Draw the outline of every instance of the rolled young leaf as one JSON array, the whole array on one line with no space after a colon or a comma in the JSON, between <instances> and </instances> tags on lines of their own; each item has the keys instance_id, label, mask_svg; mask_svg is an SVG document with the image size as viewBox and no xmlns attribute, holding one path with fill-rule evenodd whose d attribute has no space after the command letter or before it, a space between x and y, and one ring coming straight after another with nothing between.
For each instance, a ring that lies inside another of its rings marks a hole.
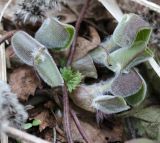
<instances>
[{"instance_id":1,"label":"rolled young leaf","mask_svg":"<svg viewBox=\"0 0 160 143\"><path fill-rule=\"evenodd\" d=\"M132 95L125 98L126 102L130 105L133 106L137 106L141 104L144 100L147 94L147 85L145 81L139 73L140 78L141 76L142 82L142 86L140 90L136 93Z\"/></svg>"},{"instance_id":2,"label":"rolled young leaf","mask_svg":"<svg viewBox=\"0 0 160 143\"><path fill-rule=\"evenodd\" d=\"M46 47L50 49L56 49L61 50L59 49L69 48L73 40L75 32L75 28L71 25L67 24L64 24L59 21L55 18L47 18L43 23L39 30L37 31L35 35L35 39L36 39Z\"/></svg>"},{"instance_id":3,"label":"rolled young leaf","mask_svg":"<svg viewBox=\"0 0 160 143\"><path fill-rule=\"evenodd\" d=\"M131 45L134 40L136 35L140 28L147 27L149 27L149 24L145 21L139 16L135 14L131 13L129 14L125 14L122 19L118 24L118 25L114 31L112 37L114 42L121 47L127 47L131 46Z\"/></svg>"},{"instance_id":4,"label":"rolled young leaf","mask_svg":"<svg viewBox=\"0 0 160 143\"><path fill-rule=\"evenodd\" d=\"M127 105L127 104L123 97L119 96L103 95L105 96L99 96L95 98L94 99L92 105L92 106L98 110L102 111L103 113L110 114L119 113L123 111L125 111L131 108Z\"/></svg>"},{"instance_id":5,"label":"rolled young leaf","mask_svg":"<svg viewBox=\"0 0 160 143\"><path fill-rule=\"evenodd\" d=\"M116 77L114 79L111 86L111 90L112 94L116 96L120 96L127 97L133 95L139 91L142 87L143 81L141 77L138 73L137 71L133 70L132 70L128 73L121 73Z\"/></svg>"},{"instance_id":6,"label":"rolled young leaf","mask_svg":"<svg viewBox=\"0 0 160 143\"><path fill-rule=\"evenodd\" d=\"M131 65L135 65L141 63L143 61L144 63L145 56L144 59L142 59L140 58L139 61L135 59L143 56L145 52L146 52L146 56L149 57L149 53L145 50L147 49L147 45L151 34L151 28L147 27L140 29L136 36L135 40L134 41L130 48L121 48L113 52L109 55L109 61L108 68L113 71L115 72L119 72L120 71L124 72L132 67Z\"/></svg>"},{"instance_id":7,"label":"rolled young leaf","mask_svg":"<svg viewBox=\"0 0 160 143\"><path fill-rule=\"evenodd\" d=\"M12 38L12 45L15 52L18 57L25 63L31 66L34 66L35 68L38 72L41 77L46 83L52 87L61 86L62 86L64 82L62 77L53 59L50 55L47 49L41 44L26 33L22 31L19 31L15 33L15 34Z\"/></svg>"}]
</instances>

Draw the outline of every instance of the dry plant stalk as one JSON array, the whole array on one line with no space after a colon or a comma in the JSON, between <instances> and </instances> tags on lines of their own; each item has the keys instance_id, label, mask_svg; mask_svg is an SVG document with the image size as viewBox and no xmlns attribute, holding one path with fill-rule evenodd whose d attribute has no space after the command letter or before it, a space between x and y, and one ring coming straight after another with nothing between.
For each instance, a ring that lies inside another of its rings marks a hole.
<instances>
[{"instance_id":1,"label":"dry plant stalk","mask_svg":"<svg viewBox=\"0 0 160 143\"><path fill-rule=\"evenodd\" d=\"M7 81L6 68L6 64L5 51L5 46L3 42L0 46L0 80L2 80L6 82ZM3 29L2 25L0 25L0 31L4 30ZM3 35L0 35L0 39L2 36Z\"/></svg>"},{"instance_id":2,"label":"dry plant stalk","mask_svg":"<svg viewBox=\"0 0 160 143\"><path fill-rule=\"evenodd\" d=\"M7 81L6 68L6 63L5 50L5 46L3 42L0 46L0 80L2 80L6 82ZM5 133L1 133L1 143L8 143L8 138L6 134ZM0 31L4 30L3 29L3 27L1 23L0 24ZM3 35L0 35L0 39L2 36Z\"/></svg>"}]
</instances>

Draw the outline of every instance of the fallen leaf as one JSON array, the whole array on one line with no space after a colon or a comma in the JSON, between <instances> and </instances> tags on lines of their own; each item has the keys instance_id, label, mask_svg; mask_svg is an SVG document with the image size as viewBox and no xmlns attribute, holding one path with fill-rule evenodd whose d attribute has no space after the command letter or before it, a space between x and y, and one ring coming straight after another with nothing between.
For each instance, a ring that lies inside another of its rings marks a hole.
<instances>
[{"instance_id":1,"label":"fallen leaf","mask_svg":"<svg viewBox=\"0 0 160 143\"><path fill-rule=\"evenodd\" d=\"M82 58L72 63L72 68L79 71L84 77L89 77L97 79L98 76L96 68L90 55L87 55Z\"/></svg>"},{"instance_id":2,"label":"fallen leaf","mask_svg":"<svg viewBox=\"0 0 160 143\"><path fill-rule=\"evenodd\" d=\"M21 67L16 69L10 74L9 83L13 92L17 94L18 98L22 101L24 101L28 100L28 99L30 95L34 95L35 91L39 84L40 84L38 79L34 72L30 67L24 66L25 67Z\"/></svg>"},{"instance_id":3,"label":"fallen leaf","mask_svg":"<svg viewBox=\"0 0 160 143\"><path fill-rule=\"evenodd\" d=\"M82 37L78 37L77 42L75 55L74 53L74 61L75 61L87 55L89 51L93 50L94 49L99 45L101 41L98 33L95 28L94 28L90 26L89 28L90 34L91 38L90 36L90 41Z\"/></svg>"},{"instance_id":4,"label":"fallen leaf","mask_svg":"<svg viewBox=\"0 0 160 143\"><path fill-rule=\"evenodd\" d=\"M51 116L48 110L45 110L41 112L41 113L34 117L34 119L38 120L42 123L39 125L39 131L41 132L48 127L53 128L54 127L56 122L54 117L52 114Z\"/></svg>"},{"instance_id":5,"label":"fallen leaf","mask_svg":"<svg viewBox=\"0 0 160 143\"><path fill-rule=\"evenodd\" d=\"M117 142L121 142L122 140L123 127L122 126L120 123L117 123L113 129L101 128L98 127L97 123L96 123L90 119L89 122L90 123L80 120L81 125L84 130L86 135L90 138L91 142L96 143L102 143ZM85 142L79 133L76 126L75 127L75 123L71 120L71 131L73 139L73 140L78 142L85 143Z\"/></svg>"}]
</instances>

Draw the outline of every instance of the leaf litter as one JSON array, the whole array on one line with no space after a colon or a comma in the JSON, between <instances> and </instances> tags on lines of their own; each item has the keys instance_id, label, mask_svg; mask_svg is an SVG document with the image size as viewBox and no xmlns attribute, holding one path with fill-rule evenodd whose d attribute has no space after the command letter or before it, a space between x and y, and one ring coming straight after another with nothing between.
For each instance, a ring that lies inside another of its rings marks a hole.
<instances>
[{"instance_id":1,"label":"leaf litter","mask_svg":"<svg viewBox=\"0 0 160 143\"><path fill-rule=\"evenodd\" d=\"M60 31L56 28L57 35L53 35L51 31L37 31L44 21L39 17L26 17L24 22L22 15L15 15L16 9L21 9L18 5L19 1L13 0L10 10L9 7L4 16L4 23L7 31L13 30L18 26L27 33L32 36L34 40L29 42L25 50L32 47L33 41L39 42L43 45L46 52L34 51L30 56L30 67L24 63L22 51L18 53L13 49L17 48L17 43L6 42L8 67L9 84L13 92L17 94L18 99L24 104L29 114L29 118L25 124L31 125L26 131L50 141L67 142L64 129L63 120L63 113L61 101L62 92L59 86L67 85L71 100L71 107L75 111L84 130L89 139L93 142L97 143L132 142L146 142L153 142L159 141L160 137L159 129L160 125L159 107L155 101L158 97L152 94L158 95L159 91L157 84L160 80L155 73L146 62L157 51L159 46L158 37L159 33L158 20L155 12L151 12L150 10L135 4L135 9L130 9L127 2L118 2L121 8L129 13L137 13L143 16L145 20L153 26L153 32L149 45L148 41L150 34L143 34L143 30L148 29L149 33L151 28L144 21L139 25L143 29L135 28L134 32L129 31L118 31L114 31L116 23L114 19L97 0L93 0L90 5L81 26L76 45L76 50L74 56L74 60L69 72L63 70L67 67L64 67L66 60L63 61L63 67L60 61L68 58L70 46L75 37L74 32L74 28L76 20L85 1L77 2L70 0L70 1L61 2L61 9L55 10L47 6L41 9L45 16L44 19L53 15L58 17L59 23L64 27L60 29L63 34L59 35ZM74 142L86 142L78 131L74 121L71 118L71 129L72 137ZM136 131L136 138L143 137L141 139L126 141L133 138L127 135ZM129 126L131 123L132 129L128 128L126 120L130 116ZM16 26L7 25L7 19ZM36 104L32 105L31 99L37 100ZM23 51L23 39L19 41ZM99 125L96 121L96 115L98 120L103 120ZM6 1L1 1L0 6L2 8ZM53 36L51 42L47 35L47 34ZM157 63L159 59L158 54L155 54ZM59 68L63 68L61 76ZM55 74L53 77L50 71L53 71ZM121 28L123 29L124 24L120 24ZM108 33L113 35L110 39ZM54 82L55 75L58 77ZM129 36L123 35L126 32ZM142 66L135 66L141 63ZM45 99L41 96L48 96ZM133 26L131 21L129 26ZM109 45L111 41L113 45ZM106 48L113 48L111 50ZM109 29L108 27L114 27ZM27 6L32 7L32 5ZM48 29L49 27L46 23Z\"/></svg>"}]
</instances>

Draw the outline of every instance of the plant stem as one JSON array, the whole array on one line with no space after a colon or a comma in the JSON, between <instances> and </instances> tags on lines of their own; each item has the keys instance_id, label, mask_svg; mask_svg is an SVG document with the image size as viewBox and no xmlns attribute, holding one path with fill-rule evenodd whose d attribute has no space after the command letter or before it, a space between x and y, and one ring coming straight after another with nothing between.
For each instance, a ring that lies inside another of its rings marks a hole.
<instances>
[{"instance_id":1,"label":"plant stem","mask_svg":"<svg viewBox=\"0 0 160 143\"><path fill-rule=\"evenodd\" d=\"M67 138L68 143L73 143L71 132L70 124L69 120L70 122L69 116L70 118L69 109L69 104L68 93L66 85L64 85L63 88L63 108L64 120L63 118L64 122L64 128Z\"/></svg>"},{"instance_id":2,"label":"plant stem","mask_svg":"<svg viewBox=\"0 0 160 143\"><path fill-rule=\"evenodd\" d=\"M75 30L76 28L75 37L72 44L69 54L67 64L67 66L70 66L72 63L75 51L76 51L76 45L79 31L82 20L86 12L88 7L91 0L86 0L86 1L81 11L76 23Z\"/></svg>"},{"instance_id":3,"label":"plant stem","mask_svg":"<svg viewBox=\"0 0 160 143\"><path fill-rule=\"evenodd\" d=\"M85 141L87 143L91 143L91 141L90 141L85 133L85 132L82 127L79 121L75 112L71 109L70 108L70 112L76 125L78 130Z\"/></svg>"},{"instance_id":4,"label":"plant stem","mask_svg":"<svg viewBox=\"0 0 160 143\"><path fill-rule=\"evenodd\" d=\"M50 142L43 140L42 139L35 136L29 134L20 130L13 128L14 127L5 126L4 131L5 129L5 131L8 135L13 137L16 138L17 138L24 141L31 143L50 143Z\"/></svg>"},{"instance_id":5,"label":"plant stem","mask_svg":"<svg viewBox=\"0 0 160 143\"><path fill-rule=\"evenodd\" d=\"M71 136L71 132L69 118L69 101L67 89L66 85L64 85L63 90L63 100L64 116L64 126L67 137L68 143L73 143L72 137ZM87 9L91 0L86 0L86 1L81 11L77 21L76 23L75 30L76 28L75 37L72 44L69 54L67 62L67 66L70 66L72 63L74 55L76 48L76 44L79 31L81 22L82 22L82 20ZM79 119L75 116L77 115L73 116L76 118L77 121Z\"/></svg>"}]
</instances>

